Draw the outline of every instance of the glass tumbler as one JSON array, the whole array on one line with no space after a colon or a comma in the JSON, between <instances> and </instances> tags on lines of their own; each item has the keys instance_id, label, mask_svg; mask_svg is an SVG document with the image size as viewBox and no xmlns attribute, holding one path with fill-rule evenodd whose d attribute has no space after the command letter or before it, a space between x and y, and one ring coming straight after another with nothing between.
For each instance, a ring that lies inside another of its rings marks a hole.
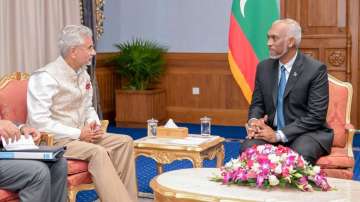
<instances>
[{"instance_id":1,"label":"glass tumbler","mask_svg":"<svg viewBox=\"0 0 360 202\"><path fill-rule=\"evenodd\" d=\"M157 120L153 118L148 120L147 121L147 136L156 136L157 130L158 120Z\"/></svg>"},{"instance_id":2,"label":"glass tumbler","mask_svg":"<svg viewBox=\"0 0 360 202\"><path fill-rule=\"evenodd\" d=\"M205 117L200 118L200 119L201 135L204 136L210 136L211 134L211 118L205 116Z\"/></svg>"}]
</instances>

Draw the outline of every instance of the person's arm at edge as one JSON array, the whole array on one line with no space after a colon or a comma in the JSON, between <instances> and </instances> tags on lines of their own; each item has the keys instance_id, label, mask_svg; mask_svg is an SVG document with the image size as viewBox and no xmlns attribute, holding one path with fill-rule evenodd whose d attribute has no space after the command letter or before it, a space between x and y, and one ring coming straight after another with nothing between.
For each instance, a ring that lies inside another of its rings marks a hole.
<instances>
[{"instance_id":1,"label":"person's arm at edge","mask_svg":"<svg viewBox=\"0 0 360 202\"><path fill-rule=\"evenodd\" d=\"M251 120L255 119L259 119L263 117L264 115L264 103L263 96L261 88L260 73L258 72L262 71L259 69L261 68L260 63L257 67L255 82L254 90L253 92L252 99L251 103L249 107L248 118L248 124Z\"/></svg>"}]
</instances>

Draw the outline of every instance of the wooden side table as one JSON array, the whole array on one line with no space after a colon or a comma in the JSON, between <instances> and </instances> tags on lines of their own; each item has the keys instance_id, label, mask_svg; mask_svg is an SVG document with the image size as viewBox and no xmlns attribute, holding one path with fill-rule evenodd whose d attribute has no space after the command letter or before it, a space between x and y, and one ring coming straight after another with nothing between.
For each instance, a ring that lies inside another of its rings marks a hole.
<instances>
[{"instance_id":1,"label":"wooden side table","mask_svg":"<svg viewBox=\"0 0 360 202\"><path fill-rule=\"evenodd\" d=\"M197 135L192 135L184 139L161 138L153 137L145 137L134 141L135 154L135 158L142 155L154 159L157 163L157 170L158 174L163 173L163 164L167 164L172 162L176 160L182 160L186 159L191 161L195 168L199 168L203 166L203 160L208 159L213 160L216 156L217 160L216 166L220 168L223 164L224 158L224 148L223 143L225 139L221 137L217 136L212 136L204 137Z\"/></svg>"}]
</instances>

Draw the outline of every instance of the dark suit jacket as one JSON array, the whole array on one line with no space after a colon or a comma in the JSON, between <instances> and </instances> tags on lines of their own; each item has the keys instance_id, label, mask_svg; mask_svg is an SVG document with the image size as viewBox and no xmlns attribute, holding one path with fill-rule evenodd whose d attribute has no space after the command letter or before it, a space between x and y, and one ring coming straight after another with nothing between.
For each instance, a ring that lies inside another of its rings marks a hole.
<instances>
[{"instance_id":1,"label":"dark suit jacket","mask_svg":"<svg viewBox=\"0 0 360 202\"><path fill-rule=\"evenodd\" d=\"M284 95L284 112L285 126L282 130L289 142L301 135L308 135L321 144L324 149L329 153L332 144L333 136L332 129L328 128L326 121L326 116L328 107L329 97L328 80L327 69L325 65L303 54L298 51L297 57L294 63L288 78ZM275 116L278 86L279 60L271 59L267 59L258 64L257 68L254 93L253 92L252 102L249 109L249 118L261 118L268 114L268 125L274 128L273 124Z\"/></svg>"}]
</instances>

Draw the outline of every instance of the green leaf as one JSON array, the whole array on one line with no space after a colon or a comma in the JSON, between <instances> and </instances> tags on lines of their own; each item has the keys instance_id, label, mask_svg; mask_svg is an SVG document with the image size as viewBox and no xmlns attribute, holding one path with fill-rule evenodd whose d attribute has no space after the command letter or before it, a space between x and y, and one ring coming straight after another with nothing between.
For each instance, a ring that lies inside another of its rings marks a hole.
<instances>
[{"instance_id":1,"label":"green leaf","mask_svg":"<svg viewBox=\"0 0 360 202\"><path fill-rule=\"evenodd\" d=\"M168 49L158 44L157 42L140 39L133 39L133 40L120 43L114 45L120 52L111 59L112 63L116 66L117 70L116 71L123 78L126 83L124 87L131 90L146 90L152 87L152 85L160 79L165 70L164 66L165 62L164 54Z\"/></svg>"},{"instance_id":2,"label":"green leaf","mask_svg":"<svg viewBox=\"0 0 360 202\"><path fill-rule=\"evenodd\" d=\"M256 180L254 179L249 179L246 181L250 184L255 184L256 187Z\"/></svg>"}]
</instances>

